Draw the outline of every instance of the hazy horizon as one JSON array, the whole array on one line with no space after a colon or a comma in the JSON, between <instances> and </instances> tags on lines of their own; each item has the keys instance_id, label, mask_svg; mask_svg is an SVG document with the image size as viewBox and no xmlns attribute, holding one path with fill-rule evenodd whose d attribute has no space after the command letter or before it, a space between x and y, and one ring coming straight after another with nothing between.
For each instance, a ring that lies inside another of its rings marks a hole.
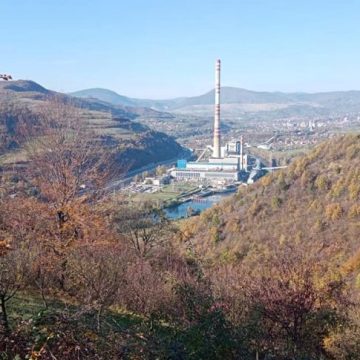
<instances>
[{"instance_id":1,"label":"hazy horizon","mask_svg":"<svg viewBox=\"0 0 360 360\"><path fill-rule=\"evenodd\" d=\"M222 85L258 91L303 92L347 91L360 88L360 74L357 70L360 57L360 50L354 46L360 34L357 20L360 4L355 1L349 1L345 4L334 1L304 1L294 4L284 0L266 1L242 1L228 0L222 3L202 0L194 2L189 0L166 2L160 0L123 2L111 0L89 2L84 0L73 2L51 3L44 0L35 1L5 0L2 4L3 17L0 26L2 53L1 73L11 73L15 79L23 78L33 80L50 89L65 92L70 92L91 88L105 88L130 97L156 99L201 95L213 88L215 58L222 58Z\"/></svg>"},{"instance_id":2,"label":"hazy horizon","mask_svg":"<svg viewBox=\"0 0 360 360\"><path fill-rule=\"evenodd\" d=\"M118 94L118 95L130 98L134 98L148 100L169 100L177 98L190 98L194 97L201 96L214 90L214 87L200 94L196 94L182 95L172 97L164 98L158 98L160 97L154 98L148 97L148 98L133 96L126 93L120 93L114 90L109 88L97 87L93 87L85 88L72 91L64 92L68 94L75 93L80 91L93 90L107 90L112 91ZM294 94L316 94L320 93L343 92L356 92L360 91L360 88L358 89L338 90L334 89L332 90L316 91L310 92L312 91L292 91L270 90L263 90L247 89L237 86L221 85L221 88L231 88L240 89L252 92L265 93L271 93Z\"/></svg>"}]
</instances>

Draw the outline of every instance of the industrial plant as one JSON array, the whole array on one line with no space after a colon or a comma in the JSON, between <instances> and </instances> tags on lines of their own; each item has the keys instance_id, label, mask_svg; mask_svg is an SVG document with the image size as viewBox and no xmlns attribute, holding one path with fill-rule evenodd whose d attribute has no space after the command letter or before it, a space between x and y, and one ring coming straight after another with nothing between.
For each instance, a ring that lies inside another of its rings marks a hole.
<instances>
[{"instance_id":1,"label":"industrial plant","mask_svg":"<svg viewBox=\"0 0 360 360\"><path fill-rule=\"evenodd\" d=\"M237 141L228 142L223 146L221 146L220 94L221 88L220 82L221 74L221 60L217 59L215 69L215 107L213 137L213 145L208 145L199 156L196 161L178 160L177 166L170 171L171 176L180 180L190 180L204 182L231 183L241 181L249 178L248 168L249 168L249 156L243 152L243 141L242 137ZM209 151L212 155L206 160L202 160Z\"/></svg>"},{"instance_id":2,"label":"industrial plant","mask_svg":"<svg viewBox=\"0 0 360 360\"><path fill-rule=\"evenodd\" d=\"M164 170L153 176L140 176L140 180L132 181L128 184L124 183L122 191L135 201L139 198L155 202L160 207L164 209L167 217L173 219L178 219L197 215L203 210L218 202L225 196L236 191L239 185L251 184L269 171L282 168L285 166L269 167L264 167L263 163L268 162L250 154L248 149L252 147L249 143L244 143L242 135L237 139L221 143L221 103L220 99L221 89L220 81L221 75L221 61L217 59L215 69L215 103L213 127L213 140L212 145L208 145L202 148L184 152L185 157L191 155L192 162L185 158L177 160L176 166ZM268 146L275 136L262 144Z\"/></svg>"}]
</instances>

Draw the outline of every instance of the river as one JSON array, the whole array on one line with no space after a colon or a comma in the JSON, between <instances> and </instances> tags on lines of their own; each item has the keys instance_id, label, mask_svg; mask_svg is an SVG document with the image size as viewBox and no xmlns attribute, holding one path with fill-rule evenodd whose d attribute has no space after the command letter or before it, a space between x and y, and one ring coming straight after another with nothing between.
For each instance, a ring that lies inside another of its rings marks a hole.
<instances>
[{"instance_id":1,"label":"river","mask_svg":"<svg viewBox=\"0 0 360 360\"><path fill-rule=\"evenodd\" d=\"M193 200L165 209L165 213L168 218L174 220L188 217L189 208L196 212L201 212L211 207L225 198L235 193L226 193L224 194L217 194L209 196L195 200Z\"/></svg>"}]
</instances>

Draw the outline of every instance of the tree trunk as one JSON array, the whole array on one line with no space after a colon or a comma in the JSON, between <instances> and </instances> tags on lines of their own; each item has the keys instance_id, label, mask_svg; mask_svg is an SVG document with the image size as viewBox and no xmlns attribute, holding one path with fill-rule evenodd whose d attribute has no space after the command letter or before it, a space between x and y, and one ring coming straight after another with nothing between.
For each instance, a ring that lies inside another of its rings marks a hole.
<instances>
[{"instance_id":1,"label":"tree trunk","mask_svg":"<svg viewBox=\"0 0 360 360\"><path fill-rule=\"evenodd\" d=\"M5 332L9 332L10 330L7 313L6 306L6 301L4 296L1 296L0 300L1 304L0 303L2 315L2 320L3 326L5 330Z\"/></svg>"},{"instance_id":2,"label":"tree trunk","mask_svg":"<svg viewBox=\"0 0 360 360\"><path fill-rule=\"evenodd\" d=\"M102 306L98 309L97 314L97 332L100 333L101 327L101 322L102 310L103 312Z\"/></svg>"},{"instance_id":3,"label":"tree trunk","mask_svg":"<svg viewBox=\"0 0 360 360\"><path fill-rule=\"evenodd\" d=\"M48 309L48 305L45 294L44 289L44 287L41 287L41 295L42 299L45 309Z\"/></svg>"},{"instance_id":4,"label":"tree trunk","mask_svg":"<svg viewBox=\"0 0 360 360\"><path fill-rule=\"evenodd\" d=\"M66 273L67 267L67 261L66 259L61 262L61 273L59 279L59 283L61 290L65 290Z\"/></svg>"}]
</instances>

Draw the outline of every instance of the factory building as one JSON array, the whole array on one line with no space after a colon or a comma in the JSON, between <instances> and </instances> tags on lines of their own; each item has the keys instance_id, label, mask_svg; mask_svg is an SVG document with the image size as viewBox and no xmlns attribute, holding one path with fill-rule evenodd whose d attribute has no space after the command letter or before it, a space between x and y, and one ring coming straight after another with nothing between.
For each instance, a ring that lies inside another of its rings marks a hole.
<instances>
[{"instance_id":1,"label":"factory building","mask_svg":"<svg viewBox=\"0 0 360 360\"><path fill-rule=\"evenodd\" d=\"M230 171L226 172L226 171L221 172L217 171L203 171L191 170L181 171L178 169L171 171L171 175L180 180L194 181L204 181L204 182L208 180L214 182L214 181L219 182L233 182L239 181L239 172Z\"/></svg>"},{"instance_id":2,"label":"factory building","mask_svg":"<svg viewBox=\"0 0 360 360\"><path fill-rule=\"evenodd\" d=\"M214 180L218 181L220 180L235 181L239 181L239 168L237 162L223 162L222 159L217 159L217 162L188 162L185 160L179 160L176 168L171 171L171 175L177 179L188 180L198 180L196 181Z\"/></svg>"},{"instance_id":3,"label":"factory building","mask_svg":"<svg viewBox=\"0 0 360 360\"><path fill-rule=\"evenodd\" d=\"M243 152L243 140L228 142L225 146L221 146L220 119L220 82L221 62L217 59L215 67L215 103L214 126L213 139L212 156L206 161L200 161L201 156L197 161L191 162L184 160L178 160L176 168L172 169L170 173L174 178L184 180L203 181L207 180L221 182L230 182L239 181L241 177L241 172L247 171L248 163L248 157Z\"/></svg>"}]
</instances>

